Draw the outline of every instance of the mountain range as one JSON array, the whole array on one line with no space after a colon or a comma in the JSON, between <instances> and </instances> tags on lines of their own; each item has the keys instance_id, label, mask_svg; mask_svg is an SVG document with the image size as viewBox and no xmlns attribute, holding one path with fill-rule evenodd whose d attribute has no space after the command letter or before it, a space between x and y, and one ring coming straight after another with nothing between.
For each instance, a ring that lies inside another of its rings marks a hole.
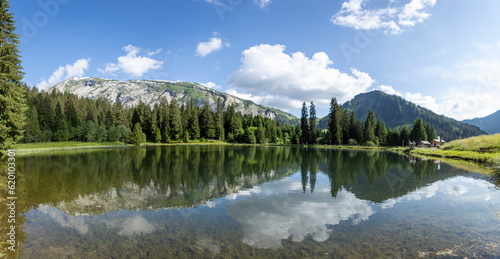
<instances>
[{"instance_id":1,"label":"mountain range","mask_svg":"<svg viewBox=\"0 0 500 259\"><path fill-rule=\"evenodd\" d=\"M397 128L404 125L412 126L416 118L420 117L427 123L431 123L436 129L438 136L445 140L450 140L480 135L486 133L477 127L472 125L467 124L445 116L436 114L430 110L417 105L402 98L396 95L390 95L381 91L373 91L356 95L353 99L343 104L342 108L355 112L357 118L364 122L368 115L369 110L373 110L376 116L385 122L387 128ZM319 119L318 129L327 129L327 124L328 116Z\"/></svg>"},{"instance_id":2,"label":"mountain range","mask_svg":"<svg viewBox=\"0 0 500 259\"><path fill-rule=\"evenodd\" d=\"M179 105L185 105L192 98L195 105L199 106L203 106L207 98L212 109L215 110L217 105L217 98L222 98L224 108L232 104L235 106L235 110L245 114L258 115L276 120L282 123L294 125L298 125L299 119L293 115L274 108L267 107L224 93L220 92L197 83L182 82L176 81L150 80L139 80L121 81L99 78L71 78L44 90L48 92L55 90L61 92L66 92L74 94L81 98L86 97L93 99L103 98L112 103L120 102L126 107L132 107L137 105L141 102L151 106L159 102L162 98L166 98L169 102L174 98L178 101Z\"/></svg>"},{"instance_id":3,"label":"mountain range","mask_svg":"<svg viewBox=\"0 0 500 259\"><path fill-rule=\"evenodd\" d=\"M298 125L300 120L293 115L274 108L264 106L209 88L197 83L175 81L151 80L139 80L121 81L99 78L71 78L44 90L49 91L53 90L75 94L79 97L87 97L93 99L103 98L113 103L120 102L127 107L132 107L142 102L148 105L153 105L158 102L164 97L170 102L174 97L180 105L185 104L192 98L196 106L203 106L208 98L211 108L215 110L218 98L222 98L224 108L234 103L235 110L245 114L258 115L276 120L282 123ZM356 95L353 99L343 104L343 108L354 112L359 120L365 121L369 110L373 110L376 116L384 121L388 128L397 128L403 125L411 126L417 117L421 117L424 121L434 125L439 136L446 140L462 138L484 134L486 133L476 126L482 127L481 123L489 125L499 121L500 112L494 118L477 119L481 125L474 124L474 120L468 124L435 113L395 95L390 95L380 91L374 91ZM327 129L328 115L318 120L318 129Z\"/></svg>"},{"instance_id":4,"label":"mountain range","mask_svg":"<svg viewBox=\"0 0 500 259\"><path fill-rule=\"evenodd\" d=\"M493 134L500 133L500 110L498 111L485 117L472 119L470 120L465 120L462 122L477 126L486 132L490 134Z\"/></svg>"}]
</instances>

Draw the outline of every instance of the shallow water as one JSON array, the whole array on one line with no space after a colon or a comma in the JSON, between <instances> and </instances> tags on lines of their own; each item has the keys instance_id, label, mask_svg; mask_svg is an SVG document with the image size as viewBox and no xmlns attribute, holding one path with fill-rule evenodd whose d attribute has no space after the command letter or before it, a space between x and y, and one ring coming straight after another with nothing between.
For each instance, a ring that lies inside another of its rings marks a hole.
<instances>
[{"instance_id":1,"label":"shallow water","mask_svg":"<svg viewBox=\"0 0 500 259\"><path fill-rule=\"evenodd\" d=\"M18 158L21 175L18 186L21 203L18 213L23 217L22 253L27 258L204 258L301 258L305 257L346 258L405 258L427 256L450 249L447 255L490 257L500 256L500 222L498 216L500 205L500 190L487 176L456 168L449 164L380 152L342 151L276 147L169 146L165 147L98 150L56 155L32 155Z\"/></svg>"}]
</instances>

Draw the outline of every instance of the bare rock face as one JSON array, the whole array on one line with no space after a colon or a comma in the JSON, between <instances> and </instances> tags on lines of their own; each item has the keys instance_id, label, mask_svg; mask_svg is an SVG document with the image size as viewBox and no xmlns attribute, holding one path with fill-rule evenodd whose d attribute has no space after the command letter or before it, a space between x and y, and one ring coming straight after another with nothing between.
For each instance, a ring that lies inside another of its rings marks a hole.
<instances>
[{"instance_id":1,"label":"bare rock face","mask_svg":"<svg viewBox=\"0 0 500 259\"><path fill-rule=\"evenodd\" d=\"M49 92L54 89L59 92L68 92L76 95L81 98L87 98L94 99L103 98L112 103L120 102L126 107L133 107L137 105L141 102L151 106L160 102L161 98L166 98L170 102L175 98L180 105L185 104L192 98L195 105L200 107L204 105L207 98L212 109L215 110L217 105L217 99L221 98L223 103L224 109L233 103L236 111L254 116L258 115L282 122L294 125L298 123L298 118L292 115L279 110L255 104L251 101L241 99L237 97L208 88L200 84L187 82L155 80L140 80L121 81L98 78L71 78L44 90Z\"/></svg>"}]
</instances>

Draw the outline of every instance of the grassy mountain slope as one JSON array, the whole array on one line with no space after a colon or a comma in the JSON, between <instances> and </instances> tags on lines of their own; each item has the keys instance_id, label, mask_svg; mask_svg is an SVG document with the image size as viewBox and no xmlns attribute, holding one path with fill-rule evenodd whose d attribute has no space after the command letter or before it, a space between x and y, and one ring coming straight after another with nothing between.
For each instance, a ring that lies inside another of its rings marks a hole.
<instances>
[{"instance_id":1,"label":"grassy mountain slope","mask_svg":"<svg viewBox=\"0 0 500 259\"><path fill-rule=\"evenodd\" d=\"M235 104L235 109L243 114L260 115L284 123L294 125L298 125L299 119L291 114L272 108L256 104L251 101L241 99L237 97L208 88L200 84L195 83L154 80L140 80L120 81L98 78L72 78L44 90L49 92L54 89L61 92L68 92L76 95L80 97L87 97L93 99L103 98L113 103L121 101L124 106L128 107L132 107L138 104L142 101L148 105L153 105L159 102L161 98L165 97L169 102L174 98L179 102L179 105L185 104L192 98L196 106L203 106L205 102L205 98L208 98L211 108L215 110L218 97L222 98L224 108L231 104Z\"/></svg>"},{"instance_id":2,"label":"grassy mountain slope","mask_svg":"<svg viewBox=\"0 0 500 259\"><path fill-rule=\"evenodd\" d=\"M484 131L490 134L493 134L500 133L500 110L488 116L481 118L474 118L476 119L466 120L462 121L462 122L473 125L478 127Z\"/></svg>"},{"instance_id":3,"label":"grassy mountain slope","mask_svg":"<svg viewBox=\"0 0 500 259\"><path fill-rule=\"evenodd\" d=\"M368 110L373 110L376 116L384 121L388 128L394 128L405 125L411 126L417 117L421 117L425 122L430 123L435 126L437 132L443 139L448 140L480 135L485 133L475 126L469 125L433 112L408 101L396 95L389 95L380 91L374 91L366 93L360 94L356 96L350 101L346 102L342 107L347 110L354 111L358 119L365 121L368 115ZM327 116L319 120L318 128L325 129L327 125Z\"/></svg>"}]
</instances>

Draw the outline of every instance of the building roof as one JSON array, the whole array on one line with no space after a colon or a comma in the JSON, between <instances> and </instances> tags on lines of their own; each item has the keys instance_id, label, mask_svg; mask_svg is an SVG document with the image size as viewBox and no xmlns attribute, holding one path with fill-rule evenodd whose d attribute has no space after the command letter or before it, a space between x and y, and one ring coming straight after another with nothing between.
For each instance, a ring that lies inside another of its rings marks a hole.
<instances>
[{"instance_id":1,"label":"building roof","mask_svg":"<svg viewBox=\"0 0 500 259\"><path fill-rule=\"evenodd\" d=\"M441 139L442 140L434 139L432 140L431 141L431 142L435 142L439 143L439 142L443 143L447 142L445 141Z\"/></svg>"},{"instance_id":2,"label":"building roof","mask_svg":"<svg viewBox=\"0 0 500 259\"><path fill-rule=\"evenodd\" d=\"M431 143L427 141L420 141L421 144L429 144L430 146Z\"/></svg>"}]
</instances>

